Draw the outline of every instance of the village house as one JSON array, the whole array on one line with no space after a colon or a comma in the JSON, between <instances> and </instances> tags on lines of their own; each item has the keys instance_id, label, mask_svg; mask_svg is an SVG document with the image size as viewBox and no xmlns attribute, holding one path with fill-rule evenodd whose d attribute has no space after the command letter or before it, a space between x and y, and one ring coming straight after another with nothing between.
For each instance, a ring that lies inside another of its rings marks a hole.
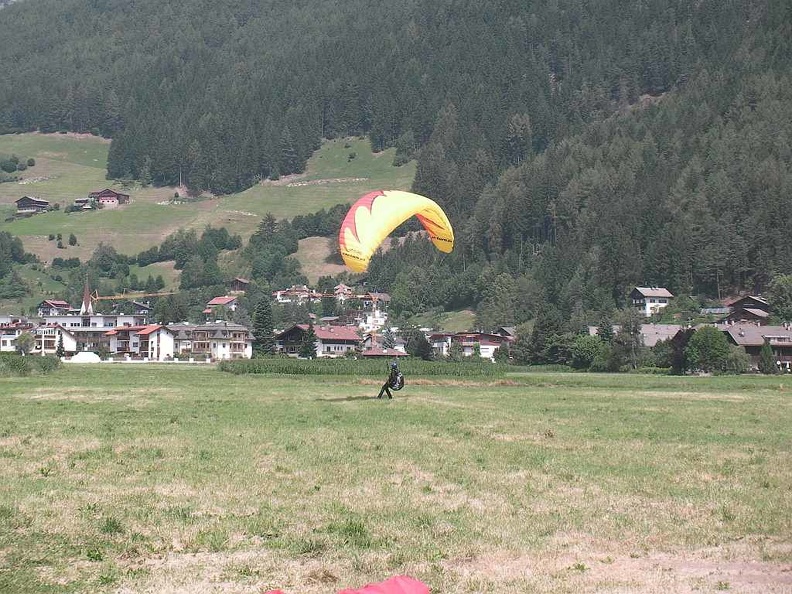
<instances>
[{"instance_id":1,"label":"village house","mask_svg":"<svg viewBox=\"0 0 792 594\"><path fill-rule=\"evenodd\" d=\"M230 288L230 292L235 293L245 293L250 285L250 280L240 277L236 277L231 281Z\"/></svg>"},{"instance_id":2,"label":"village house","mask_svg":"<svg viewBox=\"0 0 792 594\"><path fill-rule=\"evenodd\" d=\"M99 204L102 207L114 208L120 205L128 204L130 201L130 196L127 194L120 193L107 188L103 190L89 193L88 197L89 201L92 200Z\"/></svg>"},{"instance_id":3,"label":"village house","mask_svg":"<svg viewBox=\"0 0 792 594\"><path fill-rule=\"evenodd\" d=\"M342 357L348 353L357 351L360 347L361 339L356 328L349 326L315 326L314 331L316 335L315 354L316 358L331 358ZM301 344L309 328L309 324L295 324L290 328L276 335L276 345L277 351L294 357L298 356Z\"/></svg>"},{"instance_id":4,"label":"village house","mask_svg":"<svg viewBox=\"0 0 792 594\"><path fill-rule=\"evenodd\" d=\"M321 302L322 294L304 285L293 285L287 289L272 292L272 297L279 303L293 303L316 302Z\"/></svg>"},{"instance_id":5,"label":"village house","mask_svg":"<svg viewBox=\"0 0 792 594\"><path fill-rule=\"evenodd\" d=\"M631 292L629 296L633 306L639 310L645 317L649 317L660 312L663 308L667 307L674 295L665 288L657 287L635 287Z\"/></svg>"},{"instance_id":6,"label":"village house","mask_svg":"<svg viewBox=\"0 0 792 594\"><path fill-rule=\"evenodd\" d=\"M754 367L758 366L761 349L765 342L769 343L776 361L785 371L789 371L792 364L792 325L772 326L761 326L754 324L735 324L727 326L722 330L731 344L742 347L749 356Z\"/></svg>"},{"instance_id":7,"label":"village house","mask_svg":"<svg viewBox=\"0 0 792 594\"><path fill-rule=\"evenodd\" d=\"M369 348L362 351L361 356L367 359L396 359L408 356L406 352L398 350L394 348L384 348L377 346Z\"/></svg>"},{"instance_id":8,"label":"village house","mask_svg":"<svg viewBox=\"0 0 792 594\"><path fill-rule=\"evenodd\" d=\"M15 201L17 209L16 213L19 215L34 214L47 211L50 209L50 205L49 201L29 196L23 196L23 197Z\"/></svg>"},{"instance_id":9,"label":"village house","mask_svg":"<svg viewBox=\"0 0 792 594\"><path fill-rule=\"evenodd\" d=\"M391 298L388 293L371 292L358 296L363 307L367 309L378 309L381 307L386 307L390 304Z\"/></svg>"},{"instance_id":10,"label":"village house","mask_svg":"<svg viewBox=\"0 0 792 594\"><path fill-rule=\"evenodd\" d=\"M38 317L67 315L71 309L71 305L67 302L62 300L43 300L37 307L37 313Z\"/></svg>"},{"instance_id":11,"label":"village house","mask_svg":"<svg viewBox=\"0 0 792 594\"><path fill-rule=\"evenodd\" d=\"M78 344L75 335L71 332L59 325L39 325L33 331L35 340L32 354L37 355L57 355L58 343L62 344L64 356L72 355L78 351Z\"/></svg>"},{"instance_id":12,"label":"village house","mask_svg":"<svg viewBox=\"0 0 792 594\"><path fill-rule=\"evenodd\" d=\"M467 332L452 333L446 332L432 332L426 337L436 356L445 357L449 355L452 343L458 343L461 347L463 355L467 357L475 354L477 349L481 358L488 359L494 359L496 351L500 348L508 349L512 339L499 333Z\"/></svg>"},{"instance_id":13,"label":"village house","mask_svg":"<svg viewBox=\"0 0 792 594\"><path fill-rule=\"evenodd\" d=\"M365 334L364 333L361 343L361 347L364 353L368 351L379 349L384 349L384 337L382 333L374 332L370 332ZM400 336L394 333L393 336L393 348L384 350L394 350L406 355L406 341Z\"/></svg>"},{"instance_id":14,"label":"village house","mask_svg":"<svg viewBox=\"0 0 792 594\"><path fill-rule=\"evenodd\" d=\"M23 319L9 319L10 320L0 322L0 352L12 352L16 351L17 346L15 342L18 336L27 332L32 334L35 325L28 321Z\"/></svg>"},{"instance_id":15,"label":"village house","mask_svg":"<svg viewBox=\"0 0 792 594\"><path fill-rule=\"evenodd\" d=\"M388 313L378 309L374 309L373 311L364 313L355 319L360 330L365 333L379 330L385 326L388 320Z\"/></svg>"},{"instance_id":16,"label":"village house","mask_svg":"<svg viewBox=\"0 0 792 594\"><path fill-rule=\"evenodd\" d=\"M209 318L211 318L217 309L224 308L232 312L237 310L238 304L237 297L233 296L223 296L219 297L212 298L207 304L207 307L202 311Z\"/></svg>"},{"instance_id":17,"label":"village house","mask_svg":"<svg viewBox=\"0 0 792 594\"><path fill-rule=\"evenodd\" d=\"M763 325L767 324L770 316L770 304L764 298L757 296L745 296L734 301L729 304L729 313L718 321L722 324L749 323L753 323L757 325Z\"/></svg>"},{"instance_id":18,"label":"village house","mask_svg":"<svg viewBox=\"0 0 792 594\"><path fill-rule=\"evenodd\" d=\"M251 358L252 354L253 336L246 326L230 322L216 322L198 325L188 324L174 324L167 327L174 335L174 348L175 356L181 355L197 359L224 360L228 359Z\"/></svg>"},{"instance_id":19,"label":"village house","mask_svg":"<svg viewBox=\"0 0 792 594\"><path fill-rule=\"evenodd\" d=\"M166 361L174 358L174 332L165 326L154 324L149 324L142 326L126 326L116 327L105 334L109 338L108 349L111 354L137 358L152 361Z\"/></svg>"},{"instance_id":20,"label":"village house","mask_svg":"<svg viewBox=\"0 0 792 594\"><path fill-rule=\"evenodd\" d=\"M343 283L340 283L334 287L334 292L333 294L337 301L343 302L348 299L354 298L354 294L352 288L348 286Z\"/></svg>"}]
</instances>

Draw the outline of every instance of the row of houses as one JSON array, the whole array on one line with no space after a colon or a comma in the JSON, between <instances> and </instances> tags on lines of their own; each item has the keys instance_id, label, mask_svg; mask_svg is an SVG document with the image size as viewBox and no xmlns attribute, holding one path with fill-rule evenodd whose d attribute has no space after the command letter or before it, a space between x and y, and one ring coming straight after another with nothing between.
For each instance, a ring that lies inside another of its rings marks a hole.
<instances>
[{"instance_id":1,"label":"row of houses","mask_svg":"<svg viewBox=\"0 0 792 594\"><path fill-rule=\"evenodd\" d=\"M75 199L74 203L77 207L87 210L96 207L114 208L129 203L131 199L129 195L106 188L100 191L90 192L87 197ZM28 196L25 196L15 201L17 215L24 215L34 214L51 210L52 206L49 201L36 197Z\"/></svg>"},{"instance_id":2,"label":"row of houses","mask_svg":"<svg viewBox=\"0 0 792 594\"><path fill-rule=\"evenodd\" d=\"M774 356L780 365L788 369L792 364L792 324L776 325L761 325L754 322L731 322L697 325L695 329L708 325L714 326L722 331L730 344L743 348L754 366L758 365L761 349L765 342L769 343ZM677 324L643 324L641 328L641 335L644 346L651 348L661 341L672 340L691 327ZM589 326L590 335L596 335L598 331L597 327ZM621 329L614 325L613 332L617 332Z\"/></svg>"},{"instance_id":3,"label":"row of houses","mask_svg":"<svg viewBox=\"0 0 792 594\"><path fill-rule=\"evenodd\" d=\"M273 299L279 303L318 303L325 298L333 298L342 303L348 300L359 300L364 308L381 307L386 307L392 299L388 293L376 292L355 293L352 287L341 283L335 286L332 293L323 293L304 285L293 285L289 288L271 292Z\"/></svg>"},{"instance_id":4,"label":"row of houses","mask_svg":"<svg viewBox=\"0 0 792 594\"><path fill-rule=\"evenodd\" d=\"M83 352L105 353L114 358L156 361L167 361L179 358L193 358L197 360L219 360L252 357L253 337L249 330L241 325L229 322L221 322L201 324L134 324L131 316L115 316L102 315L81 318L76 322L70 319L76 316L62 316L63 320L55 321L51 318L37 322L21 319L0 320L0 351L8 352L16 350L16 341L21 334L28 333L34 337L34 343L30 355L57 355L60 346L67 357Z\"/></svg>"}]
</instances>

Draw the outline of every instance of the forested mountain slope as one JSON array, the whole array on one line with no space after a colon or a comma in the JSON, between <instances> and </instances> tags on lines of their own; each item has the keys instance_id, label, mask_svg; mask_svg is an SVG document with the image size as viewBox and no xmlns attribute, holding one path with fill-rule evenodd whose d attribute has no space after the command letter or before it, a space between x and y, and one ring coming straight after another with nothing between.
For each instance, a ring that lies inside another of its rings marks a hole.
<instances>
[{"instance_id":1,"label":"forested mountain slope","mask_svg":"<svg viewBox=\"0 0 792 594\"><path fill-rule=\"evenodd\" d=\"M474 270L511 277L506 293L537 296L568 312L612 307L633 283L667 284L672 290L717 295L723 288L760 287L776 272L790 272L787 243L790 232L790 78L792 18L787 0L622 1L618 0L475 1L389 2L305 0L287 3L248 0L204 1L28 0L5 8L0 23L0 58L7 67L0 90L0 133L34 129L92 131L113 137L107 173L165 185L183 181L194 188L233 193L264 178L299 171L321 137L368 134L377 148L395 145L403 156L418 156L416 187L446 207L459 234L458 251L438 264L437 278L478 291L469 300L487 298L476 286L493 288L493 275L468 283ZM410 266L395 249L384 273L375 262L372 276L404 290ZM513 302L507 323L533 315ZM440 295L417 306L450 305ZM465 300L457 289L449 300Z\"/></svg>"}]
</instances>

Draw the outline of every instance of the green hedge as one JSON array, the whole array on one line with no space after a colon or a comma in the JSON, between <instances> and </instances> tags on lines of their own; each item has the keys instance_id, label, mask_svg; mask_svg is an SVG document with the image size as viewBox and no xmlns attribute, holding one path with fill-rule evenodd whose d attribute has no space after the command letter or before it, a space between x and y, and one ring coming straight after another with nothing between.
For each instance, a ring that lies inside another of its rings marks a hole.
<instances>
[{"instance_id":1,"label":"green hedge","mask_svg":"<svg viewBox=\"0 0 792 594\"><path fill-rule=\"evenodd\" d=\"M383 376L389 373L389 361L341 359L301 359L272 357L274 358L246 359L220 362L217 369L235 374L273 374L296 375L334 375ZM407 376L488 377L501 377L509 370L508 366L485 361L466 361L462 362L428 361L410 358L399 362L400 370Z\"/></svg>"},{"instance_id":2,"label":"green hedge","mask_svg":"<svg viewBox=\"0 0 792 594\"><path fill-rule=\"evenodd\" d=\"M59 368L62 364L60 360L56 357L48 356L31 356L29 355L24 357L17 353L6 352L0 354L0 376L27 376L33 374L44 374L49 373Z\"/></svg>"}]
</instances>

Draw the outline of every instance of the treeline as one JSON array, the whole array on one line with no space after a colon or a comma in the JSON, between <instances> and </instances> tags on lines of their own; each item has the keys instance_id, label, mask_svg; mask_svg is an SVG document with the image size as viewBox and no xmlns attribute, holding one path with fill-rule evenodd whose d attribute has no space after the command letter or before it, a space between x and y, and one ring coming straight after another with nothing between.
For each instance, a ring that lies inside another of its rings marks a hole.
<instances>
[{"instance_id":1,"label":"treeline","mask_svg":"<svg viewBox=\"0 0 792 594\"><path fill-rule=\"evenodd\" d=\"M35 255L25 252L21 240L7 232L3 231L0 235L0 299L9 299L23 297L28 293L28 286L22 278L14 269L14 264L23 264L36 261Z\"/></svg>"},{"instance_id":2,"label":"treeline","mask_svg":"<svg viewBox=\"0 0 792 594\"><path fill-rule=\"evenodd\" d=\"M423 241L410 241L372 260L368 285L392 293L394 310L401 316L433 309L475 308L480 329L519 324L540 316L560 317L571 331L624 305L632 285L664 285L676 294L715 299L740 290L764 291L776 276L792 273L787 244L792 228L788 199L792 185L792 19L787 0L759 2L658 0L647 4L617 0L535 2L454 2L328 3L314 0L286 5L239 0L227 3L141 1L133 4L99 4L85 0L40 0L4 8L0 29L0 60L12 65L0 90L0 133L34 129L90 131L112 137L108 169L109 177L133 177L155 184L185 183L193 189L232 192L263 179L300 171L321 137L367 134L376 150L395 145L398 159L418 158L414 190L438 201L450 215L458 240L453 254L441 257ZM265 219L242 254L255 280L285 286L303 279L293 255L302 236L328 233L338 212L325 218ZM143 255L142 262L176 259L185 289L208 285L222 278L213 249L184 236Z\"/></svg>"},{"instance_id":3,"label":"treeline","mask_svg":"<svg viewBox=\"0 0 792 594\"><path fill-rule=\"evenodd\" d=\"M70 130L112 136L108 167L110 177L132 177L156 184L185 183L192 188L232 193L259 180L300 171L322 137L369 134L376 149L397 145L404 154L435 140L432 151L468 181L466 192L442 197L455 215L468 212L483 184L505 166L517 164L576 131L586 122L634 103L644 94L656 96L680 85L701 66L733 54L747 36L786 16L783 0L751 4L730 0L630 2L607 0L522 3L512 0L365 3L361 1L330 3L314 0L288 4L247 0L219 3L190 0L179 2L98 3L87 0L42 0L8 6L0 23L0 61L13 65L0 92L0 132ZM436 123L453 118L457 131L453 138L436 130Z\"/></svg>"}]
</instances>

